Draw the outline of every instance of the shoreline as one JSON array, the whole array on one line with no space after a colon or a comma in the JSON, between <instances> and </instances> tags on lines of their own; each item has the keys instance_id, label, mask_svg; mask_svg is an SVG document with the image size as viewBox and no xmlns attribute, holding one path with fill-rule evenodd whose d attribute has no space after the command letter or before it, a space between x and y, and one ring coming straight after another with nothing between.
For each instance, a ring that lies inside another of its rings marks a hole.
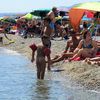
<instances>
[{"instance_id":1,"label":"shoreline","mask_svg":"<svg viewBox=\"0 0 100 100\"><path fill-rule=\"evenodd\" d=\"M64 74L64 75L68 75L71 76L71 79L76 81L79 85L80 84L88 89L97 90L99 90L100 92L100 67L96 65L89 65L85 63L84 63L81 61L72 61L74 62L69 62L61 64L63 63L61 62L59 62L53 65L56 66L57 64L57 66L61 65L60 66L65 69ZM37 44L40 43L41 40L40 39L38 36L36 36L33 38L29 38L25 39L20 36L16 35L9 35L8 33L8 37L14 40L15 42L16 43L12 43L8 45L4 45L0 47L2 47L12 50L16 51L21 54L25 56L30 60L31 58L31 49L29 48L29 44L30 46L33 42ZM53 57L56 55L54 54L59 54L64 50L66 43L66 41L65 40L61 40L61 42L57 37L57 40L52 40L51 53L51 57ZM4 39L4 44L8 42L8 40Z\"/></svg>"}]
</instances>

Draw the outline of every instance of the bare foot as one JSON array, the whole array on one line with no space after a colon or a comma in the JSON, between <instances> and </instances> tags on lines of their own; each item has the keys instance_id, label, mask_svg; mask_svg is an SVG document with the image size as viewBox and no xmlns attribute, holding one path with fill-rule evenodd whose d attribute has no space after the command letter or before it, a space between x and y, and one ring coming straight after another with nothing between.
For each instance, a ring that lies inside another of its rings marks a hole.
<instances>
[{"instance_id":1,"label":"bare foot","mask_svg":"<svg viewBox=\"0 0 100 100\"><path fill-rule=\"evenodd\" d=\"M68 61L71 62L72 60L72 58L68 58Z\"/></svg>"},{"instance_id":2,"label":"bare foot","mask_svg":"<svg viewBox=\"0 0 100 100\"><path fill-rule=\"evenodd\" d=\"M87 58L83 61L86 62L90 61L90 58Z\"/></svg>"},{"instance_id":3,"label":"bare foot","mask_svg":"<svg viewBox=\"0 0 100 100\"><path fill-rule=\"evenodd\" d=\"M91 61L87 61L87 64L91 65L92 64Z\"/></svg>"}]
</instances>

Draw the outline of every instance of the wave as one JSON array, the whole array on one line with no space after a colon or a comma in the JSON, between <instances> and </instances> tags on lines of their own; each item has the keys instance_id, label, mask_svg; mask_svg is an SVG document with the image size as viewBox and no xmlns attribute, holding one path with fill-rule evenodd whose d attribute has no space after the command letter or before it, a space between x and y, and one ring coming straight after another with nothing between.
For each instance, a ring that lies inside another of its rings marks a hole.
<instances>
[{"instance_id":1,"label":"wave","mask_svg":"<svg viewBox=\"0 0 100 100\"><path fill-rule=\"evenodd\" d=\"M4 54L7 53L5 54L16 55L20 55L17 51L13 51L2 47L0 47L0 54Z\"/></svg>"}]
</instances>

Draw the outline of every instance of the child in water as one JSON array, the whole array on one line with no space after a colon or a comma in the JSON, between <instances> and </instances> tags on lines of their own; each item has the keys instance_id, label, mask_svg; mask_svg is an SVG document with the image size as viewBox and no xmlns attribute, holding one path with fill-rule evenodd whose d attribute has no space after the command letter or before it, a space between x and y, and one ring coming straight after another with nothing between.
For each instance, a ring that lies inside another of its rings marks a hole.
<instances>
[{"instance_id":1,"label":"child in water","mask_svg":"<svg viewBox=\"0 0 100 100\"><path fill-rule=\"evenodd\" d=\"M32 59L31 60L33 63L34 59L35 51L37 50L36 62L37 70L37 78L40 79L44 79L45 72L46 66L46 62L48 63L48 68L49 66L48 70L50 70L50 63L51 59L50 54L51 52L49 47L48 49L48 42L49 42L47 37L44 36L40 39L42 39L42 44L41 44L37 46L34 44L33 43L30 47L32 50ZM47 57L47 61L46 61L46 57Z\"/></svg>"}]
</instances>

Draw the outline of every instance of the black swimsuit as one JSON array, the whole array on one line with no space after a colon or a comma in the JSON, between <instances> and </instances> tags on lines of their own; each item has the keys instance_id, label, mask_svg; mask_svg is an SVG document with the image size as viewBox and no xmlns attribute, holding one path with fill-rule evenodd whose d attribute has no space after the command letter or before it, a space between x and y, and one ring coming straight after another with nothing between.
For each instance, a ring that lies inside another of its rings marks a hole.
<instances>
[{"instance_id":1,"label":"black swimsuit","mask_svg":"<svg viewBox=\"0 0 100 100\"><path fill-rule=\"evenodd\" d=\"M92 42L92 40L90 44L86 45L85 44L83 39L83 42L82 47L84 48L88 48L89 49L93 48Z\"/></svg>"}]
</instances>

